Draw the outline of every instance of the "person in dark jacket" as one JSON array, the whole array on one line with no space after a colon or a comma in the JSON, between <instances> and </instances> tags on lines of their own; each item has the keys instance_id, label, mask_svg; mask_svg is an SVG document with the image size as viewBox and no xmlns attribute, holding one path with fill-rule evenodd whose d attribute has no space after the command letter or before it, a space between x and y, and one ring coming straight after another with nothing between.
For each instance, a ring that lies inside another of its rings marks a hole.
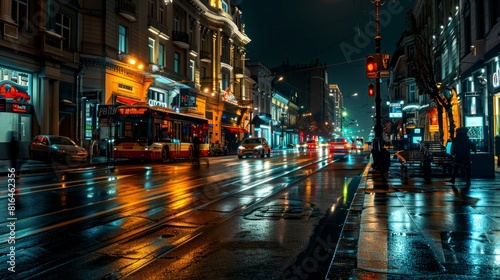
<instances>
[{"instance_id":1,"label":"person in dark jacket","mask_svg":"<svg viewBox=\"0 0 500 280\"><path fill-rule=\"evenodd\" d=\"M475 145L472 143L467 134L468 130L467 128L461 127L456 130L456 137L453 139L451 149L451 154L454 158L454 163L452 175L451 179L446 181L455 184L455 179L458 173L458 170L461 169L466 178L467 186L468 188L471 184L471 164L470 151L477 152Z\"/></svg>"}]
</instances>

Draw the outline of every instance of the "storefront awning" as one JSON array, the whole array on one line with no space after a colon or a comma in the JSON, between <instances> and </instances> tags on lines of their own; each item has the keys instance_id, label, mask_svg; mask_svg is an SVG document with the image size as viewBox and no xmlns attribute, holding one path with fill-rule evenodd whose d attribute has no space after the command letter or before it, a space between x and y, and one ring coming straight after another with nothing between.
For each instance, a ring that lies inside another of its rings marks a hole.
<instances>
[{"instance_id":1,"label":"storefront awning","mask_svg":"<svg viewBox=\"0 0 500 280\"><path fill-rule=\"evenodd\" d=\"M140 101L136 100L120 96L116 96L116 102L128 105L132 105Z\"/></svg>"},{"instance_id":2,"label":"storefront awning","mask_svg":"<svg viewBox=\"0 0 500 280\"><path fill-rule=\"evenodd\" d=\"M226 129L231 133L248 133L248 131L244 129L239 127L234 127L224 126L222 127Z\"/></svg>"},{"instance_id":3,"label":"storefront awning","mask_svg":"<svg viewBox=\"0 0 500 280\"><path fill-rule=\"evenodd\" d=\"M251 122L253 124L268 124L273 121L272 118L269 117L264 115L258 115L254 117Z\"/></svg>"}]
</instances>

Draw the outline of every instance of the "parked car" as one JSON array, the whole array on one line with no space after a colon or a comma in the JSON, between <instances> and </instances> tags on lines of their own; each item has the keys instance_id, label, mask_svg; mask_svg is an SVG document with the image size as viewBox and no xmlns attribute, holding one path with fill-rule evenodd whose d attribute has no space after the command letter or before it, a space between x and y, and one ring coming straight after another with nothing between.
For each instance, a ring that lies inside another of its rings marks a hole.
<instances>
[{"instance_id":1,"label":"parked car","mask_svg":"<svg viewBox=\"0 0 500 280\"><path fill-rule=\"evenodd\" d=\"M334 140L329 142L329 152L332 153L349 153L351 149L352 145L349 141L344 138L338 138Z\"/></svg>"},{"instance_id":2,"label":"parked car","mask_svg":"<svg viewBox=\"0 0 500 280\"><path fill-rule=\"evenodd\" d=\"M266 139L264 138L258 137L254 137L256 138L247 138L243 140L241 144L238 148L237 155L240 159L244 157L245 156L259 156L262 158L265 156L270 157L271 149Z\"/></svg>"},{"instance_id":3,"label":"parked car","mask_svg":"<svg viewBox=\"0 0 500 280\"><path fill-rule=\"evenodd\" d=\"M88 155L86 149L77 145L74 141L67 137L55 135L36 135L29 145L29 159L49 161L47 162L57 161L65 164L74 163L81 163L86 161Z\"/></svg>"},{"instance_id":4,"label":"parked car","mask_svg":"<svg viewBox=\"0 0 500 280\"><path fill-rule=\"evenodd\" d=\"M319 145L317 141L315 140L308 140L307 143L307 148L310 150L315 150L319 148Z\"/></svg>"}]
</instances>

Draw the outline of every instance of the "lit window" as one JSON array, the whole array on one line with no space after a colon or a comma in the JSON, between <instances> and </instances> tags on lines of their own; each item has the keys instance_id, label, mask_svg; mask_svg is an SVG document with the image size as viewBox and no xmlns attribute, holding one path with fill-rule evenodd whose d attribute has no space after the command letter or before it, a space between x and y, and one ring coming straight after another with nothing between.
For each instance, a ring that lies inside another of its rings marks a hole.
<instances>
[{"instance_id":1,"label":"lit window","mask_svg":"<svg viewBox=\"0 0 500 280\"><path fill-rule=\"evenodd\" d=\"M228 5L226 0L222 0L221 3L222 1L222 10L227 13L229 12Z\"/></svg>"},{"instance_id":2,"label":"lit window","mask_svg":"<svg viewBox=\"0 0 500 280\"><path fill-rule=\"evenodd\" d=\"M175 73L179 73L180 71L180 54L176 52L174 54L174 71Z\"/></svg>"},{"instance_id":3,"label":"lit window","mask_svg":"<svg viewBox=\"0 0 500 280\"><path fill-rule=\"evenodd\" d=\"M119 39L118 45L118 49L120 53L127 53L128 51L128 28L122 25L119 25L119 36L118 41Z\"/></svg>"},{"instance_id":4,"label":"lit window","mask_svg":"<svg viewBox=\"0 0 500 280\"><path fill-rule=\"evenodd\" d=\"M190 60L189 66L190 70L189 68L189 73L190 77L189 77L191 81L194 81L195 64L194 60Z\"/></svg>"},{"instance_id":5,"label":"lit window","mask_svg":"<svg viewBox=\"0 0 500 280\"><path fill-rule=\"evenodd\" d=\"M148 42L149 58L149 63L154 63L154 53L155 47L154 49L155 44L155 40L151 38L149 38Z\"/></svg>"},{"instance_id":6,"label":"lit window","mask_svg":"<svg viewBox=\"0 0 500 280\"><path fill-rule=\"evenodd\" d=\"M164 54L165 46L163 44L159 44L158 57L158 65L160 66L164 66Z\"/></svg>"}]
</instances>

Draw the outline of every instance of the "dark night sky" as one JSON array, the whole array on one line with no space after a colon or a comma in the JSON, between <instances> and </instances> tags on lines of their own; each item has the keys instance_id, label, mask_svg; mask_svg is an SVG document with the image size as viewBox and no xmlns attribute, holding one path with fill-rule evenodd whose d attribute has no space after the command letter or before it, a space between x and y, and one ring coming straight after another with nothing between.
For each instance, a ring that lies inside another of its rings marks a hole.
<instances>
[{"instance_id":1,"label":"dark night sky","mask_svg":"<svg viewBox=\"0 0 500 280\"><path fill-rule=\"evenodd\" d=\"M370 108L375 104L375 99L367 96L367 84L371 81L365 78L365 55L375 53L374 35L375 25L375 5L369 0L239 0L246 33L252 41L247 46L247 58L260 61L270 69L287 61L291 64L310 64L318 59L320 63L328 66L329 84L338 84L345 97L358 92L358 96L345 99L349 119L357 120L359 124L358 129L364 129L359 135L367 138L370 130L374 123L370 116L375 111ZM381 52L392 54L406 24L406 12L412 8L413 0L387 0L384 6L380 7L381 33ZM385 94L383 86L381 94Z\"/></svg>"}]
</instances>

